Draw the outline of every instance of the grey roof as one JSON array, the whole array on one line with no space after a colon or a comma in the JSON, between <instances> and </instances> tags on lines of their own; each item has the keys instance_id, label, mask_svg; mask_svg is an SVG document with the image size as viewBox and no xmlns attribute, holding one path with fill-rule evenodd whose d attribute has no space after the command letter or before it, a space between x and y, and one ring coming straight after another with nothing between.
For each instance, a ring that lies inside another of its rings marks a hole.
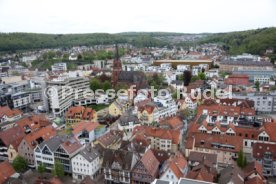
<instances>
[{"instance_id":1,"label":"grey roof","mask_svg":"<svg viewBox=\"0 0 276 184\"><path fill-rule=\"evenodd\" d=\"M127 151L123 150L114 150L108 149L104 151L103 160L102 168L108 168L112 169L112 166L114 162L118 163L123 171L124 170L130 171L132 168L132 162L134 158L134 153L132 152Z\"/></svg>"},{"instance_id":2,"label":"grey roof","mask_svg":"<svg viewBox=\"0 0 276 184\"><path fill-rule=\"evenodd\" d=\"M65 141L67 136L63 135L64 136L58 135L53 137L47 141L45 141L40 144L39 143L39 148L42 149L46 144L48 148L53 152L59 147L61 143Z\"/></svg>"},{"instance_id":3,"label":"grey roof","mask_svg":"<svg viewBox=\"0 0 276 184\"><path fill-rule=\"evenodd\" d=\"M223 61L219 64L235 65L237 65L242 66L240 65L247 66L271 66L272 68L273 64L269 62L252 61L240 61L230 60L226 60L224 61Z\"/></svg>"},{"instance_id":4,"label":"grey roof","mask_svg":"<svg viewBox=\"0 0 276 184\"><path fill-rule=\"evenodd\" d=\"M223 169L220 173L219 184L226 184L231 182L231 181L236 184L243 184L244 182L244 175L241 169L239 168L235 165L229 165L229 166Z\"/></svg>"},{"instance_id":5,"label":"grey roof","mask_svg":"<svg viewBox=\"0 0 276 184\"><path fill-rule=\"evenodd\" d=\"M83 156L88 162L92 162L94 160L98 157L99 157L99 154L97 150L91 147L91 145L86 146L83 150L82 150L78 153Z\"/></svg>"},{"instance_id":6,"label":"grey roof","mask_svg":"<svg viewBox=\"0 0 276 184\"><path fill-rule=\"evenodd\" d=\"M217 155L215 154L210 153L206 153L196 152L192 151L189 156L188 160L194 162L201 162L203 159L207 161L211 164L217 164Z\"/></svg>"},{"instance_id":7,"label":"grey roof","mask_svg":"<svg viewBox=\"0 0 276 184\"><path fill-rule=\"evenodd\" d=\"M170 83L172 84L180 85L184 84L184 82L180 80L175 80Z\"/></svg>"},{"instance_id":8,"label":"grey roof","mask_svg":"<svg viewBox=\"0 0 276 184\"><path fill-rule=\"evenodd\" d=\"M196 180L185 178L181 178L178 184L210 184L213 182L208 182L204 181Z\"/></svg>"},{"instance_id":9,"label":"grey roof","mask_svg":"<svg viewBox=\"0 0 276 184\"><path fill-rule=\"evenodd\" d=\"M124 126L129 124L129 122L133 122L133 124L138 124L139 122L138 117L135 115L131 113L133 112L129 111L127 111L119 118L119 122L121 126Z\"/></svg>"},{"instance_id":10,"label":"grey roof","mask_svg":"<svg viewBox=\"0 0 276 184\"><path fill-rule=\"evenodd\" d=\"M155 183L156 184L170 184L170 182L168 181L157 179Z\"/></svg>"}]
</instances>

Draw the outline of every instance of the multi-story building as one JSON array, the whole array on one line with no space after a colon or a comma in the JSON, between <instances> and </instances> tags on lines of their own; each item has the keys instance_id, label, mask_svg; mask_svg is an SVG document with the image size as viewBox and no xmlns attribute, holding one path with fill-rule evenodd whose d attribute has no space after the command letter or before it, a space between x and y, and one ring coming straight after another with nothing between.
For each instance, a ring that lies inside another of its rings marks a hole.
<instances>
[{"instance_id":1,"label":"multi-story building","mask_svg":"<svg viewBox=\"0 0 276 184\"><path fill-rule=\"evenodd\" d=\"M36 145L40 144L44 141L46 141L56 135L56 131L50 124L49 126L42 128L25 136L21 142L18 147L18 152L28 163L30 167L35 167L35 163L34 150L36 146Z\"/></svg>"},{"instance_id":2,"label":"multi-story building","mask_svg":"<svg viewBox=\"0 0 276 184\"><path fill-rule=\"evenodd\" d=\"M276 92L274 91L270 92L267 93L265 92L245 93L233 93L233 98L242 99L246 99L254 101L254 106L257 113L275 113L276 111Z\"/></svg>"},{"instance_id":3,"label":"multi-story building","mask_svg":"<svg viewBox=\"0 0 276 184\"><path fill-rule=\"evenodd\" d=\"M138 160L138 156L136 153L123 150L112 150L108 149L104 151L104 152L102 168L103 168L105 182L108 184L116 183L120 183L124 184L126 183L130 184L131 182L131 172Z\"/></svg>"},{"instance_id":4,"label":"multi-story building","mask_svg":"<svg viewBox=\"0 0 276 184\"><path fill-rule=\"evenodd\" d=\"M88 145L87 147L86 147L82 150L75 156L73 157L71 161L72 167L72 175L74 179L78 180L82 180L87 176L89 176L94 179L99 173L101 167L100 162L100 156L97 150Z\"/></svg>"},{"instance_id":5,"label":"multi-story building","mask_svg":"<svg viewBox=\"0 0 276 184\"><path fill-rule=\"evenodd\" d=\"M181 141L182 137L180 133L180 130L172 130L159 128L146 126L139 126L135 128L134 129L133 134L133 138L137 140L139 140L147 142L150 144L152 149L162 150L167 151L176 152L179 148Z\"/></svg>"},{"instance_id":6,"label":"multi-story building","mask_svg":"<svg viewBox=\"0 0 276 184\"><path fill-rule=\"evenodd\" d=\"M67 64L65 63L55 63L55 64L51 66L53 72L62 72L67 71Z\"/></svg>"},{"instance_id":7,"label":"multi-story building","mask_svg":"<svg viewBox=\"0 0 276 184\"><path fill-rule=\"evenodd\" d=\"M30 94L25 92L19 92L14 94L13 95L12 93L11 98L13 102L13 106L14 108L25 109L29 107L29 106L32 102L32 100Z\"/></svg>"},{"instance_id":8,"label":"multi-story building","mask_svg":"<svg viewBox=\"0 0 276 184\"><path fill-rule=\"evenodd\" d=\"M49 95L49 101L48 99L49 105L49 110L56 116L60 116L64 115L67 110L73 105L74 100L81 99L85 98L85 91L89 90L89 80L85 78L79 77L75 77L77 78L61 78L50 81L47 82Z\"/></svg>"},{"instance_id":9,"label":"multi-story building","mask_svg":"<svg viewBox=\"0 0 276 184\"><path fill-rule=\"evenodd\" d=\"M82 106L76 106L74 107L70 107L66 113L65 115L66 121L67 126L70 126L78 123L82 121L92 122L96 122L97 120L97 112L91 108L86 107L86 108Z\"/></svg>"},{"instance_id":10,"label":"multi-story building","mask_svg":"<svg viewBox=\"0 0 276 184\"><path fill-rule=\"evenodd\" d=\"M35 159L36 167L37 167L41 164L43 164L46 168L47 169L52 170L56 161L62 164L64 169L64 172L68 173L72 173L71 160L83 147L74 137L70 137L63 135L65 136L57 136L53 137L47 141L45 141L35 147Z\"/></svg>"},{"instance_id":11,"label":"multi-story building","mask_svg":"<svg viewBox=\"0 0 276 184\"><path fill-rule=\"evenodd\" d=\"M140 125L140 123L138 117L131 112L133 111L126 111L118 120L118 129L122 131L124 131L125 134L127 138L131 135L132 135L132 132L135 127Z\"/></svg>"},{"instance_id":12,"label":"multi-story building","mask_svg":"<svg viewBox=\"0 0 276 184\"><path fill-rule=\"evenodd\" d=\"M229 61L224 61L220 62L220 71L231 72L235 70L271 70L269 71L273 70L273 64L269 62L250 61L239 61L231 60Z\"/></svg>"},{"instance_id":13,"label":"multi-story building","mask_svg":"<svg viewBox=\"0 0 276 184\"><path fill-rule=\"evenodd\" d=\"M152 151L151 149L147 150L140 160L138 160L138 161L133 168L132 171L131 177L132 183L140 183L149 184L155 180L158 176L159 172L159 162Z\"/></svg>"},{"instance_id":14,"label":"multi-story building","mask_svg":"<svg viewBox=\"0 0 276 184\"><path fill-rule=\"evenodd\" d=\"M267 143L263 143L259 142L261 143L255 143L253 146L253 158L255 159L262 165L263 169L263 175L269 177L275 177L276 175L276 144Z\"/></svg>"},{"instance_id":15,"label":"multi-story building","mask_svg":"<svg viewBox=\"0 0 276 184\"><path fill-rule=\"evenodd\" d=\"M98 122L88 122L82 121L72 126L72 132L76 139L83 145L90 143L96 139L96 128L101 125L99 125Z\"/></svg>"}]
</instances>

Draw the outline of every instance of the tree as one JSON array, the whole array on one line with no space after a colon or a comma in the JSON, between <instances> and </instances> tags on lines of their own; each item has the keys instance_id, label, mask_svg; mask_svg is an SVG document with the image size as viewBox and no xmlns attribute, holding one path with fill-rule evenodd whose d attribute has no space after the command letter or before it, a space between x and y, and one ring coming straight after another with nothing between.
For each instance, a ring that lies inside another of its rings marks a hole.
<instances>
[{"instance_id":1,"label":"tree","mask_svg":"<svg viewBox=\"0 0 276 184\"><path fill-rule=\"evenodd\" d=\"M255 86L258 92L260 89L260 85L259 81L256 81L255 84Z\"/></svg>"},{"instance_id":2,"label":"tree","mask_svg":"<svg viewBox=\"0 0 276 184\"><path fill-rule=\"evenodd\" d=\"M82 55L80 54L78 54L77 59L80 60L82 59Z\"/></svg>"},{"instance_id":3,"label":"tree","mask_svg":"<svg viewBox=\"0 0 276 184\"><path fill-rule=\"evenodd\" d=\"M56 160L54 166L53 171L52 169L52 174L56 177L63 177L64 175L64 170L63 165L59 162L61 161Z\"/></svg>"},{"instance_id":4,"label":"tree","mask_svg":"<svg viewBox=\"0 0 276 184\"><path fill-rule=\"evenodd\" d=\"M199 76L193 76L191 80L193 82L200 79Z\"/></svg>"},{"instance_id":5,"label":"tree","mask_svg":"<svg viewBox=\"0 0 276 184\"><path fill-rule=\"evenodd\" d=\"M41 165L40 163L37 169L40 174L43 174L46 170L46 168L43 163Z\"/></svg>"},{"instance_id":6,"label":"tree","mask_svg":"<svg viewBox=\"0 0 276 184\"><path fill-rule=\"evenodd\" d=\"M27 161L21 156L18 155L14 160L12 164L12 165L16 171L17 172L21 172L19 173L26 171L28 167Z\"/></svg>"},{"instance_id":7,"label":"tree","mask_svg":"<svg viewBox=\"0 0 276 184\"><path fill-rule=\"evenodd\" d=\"M245 155L244 154L242 150L240 150L238 154L237 164L240 168L244 168L247 164L247 160Z\"/></svg>"},{"instance_id":8,"label":"tree","mask_svg":"<svg viewBox=\"0 0 276 184\"><path fill-rule=\"evenodd\" d=\"M202 80L206 80L206 76L205 73L201 72L198 74L199 79Z\"/></svg>"},{"instance_id":9,"label":"tree","mask_svg":"<svg viewBox=\"0 0 276 184\"><path fill-rule=\"evenodd\" d=\"M109 89L112 89L112 86L110 81L105 81L103 84L102 89L105 91Z\"/></svg>"},{"instance_id":10,"label":"tree","mask_svg":"<svg viewBox=\"0 0 276 184\"><path fill-rule=\"evenodd\" d=\"M98 89L102 89L100 88L102 87L99 80L95 78L93 78L90 83L90 89L94 91Z\"/></svg>"},{"instance_id":11,"label":"tree","mask_svg":"<svg viewBox=\"0 0 276 184\"><path fill-rule=\"evenodd\" d=\"M187 70L185 70L183 74L184 80L184 86L188 86L191 81L192 76L191 71Z\"/></svg>"}]
</instances>

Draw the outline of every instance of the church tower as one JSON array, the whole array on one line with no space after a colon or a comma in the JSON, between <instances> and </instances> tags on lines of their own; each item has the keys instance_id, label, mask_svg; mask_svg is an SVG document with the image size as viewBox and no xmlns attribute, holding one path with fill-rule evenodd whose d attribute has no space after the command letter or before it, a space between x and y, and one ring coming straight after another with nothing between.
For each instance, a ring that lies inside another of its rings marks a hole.
<instances>
[{"instance_id":1,"label":"church tower","mask_svg":"<svg viewBox=\"0 0 276 184\"><path fill-rule=\"evenodd\" d=\"M112 86L115 87L117 83L119 78L119 74L121 73L122 69L122 65L120 60L119 55L118 45L116 43L115 48L115 57L113 63L112 81Z\"/></svg>"}]
</instances>

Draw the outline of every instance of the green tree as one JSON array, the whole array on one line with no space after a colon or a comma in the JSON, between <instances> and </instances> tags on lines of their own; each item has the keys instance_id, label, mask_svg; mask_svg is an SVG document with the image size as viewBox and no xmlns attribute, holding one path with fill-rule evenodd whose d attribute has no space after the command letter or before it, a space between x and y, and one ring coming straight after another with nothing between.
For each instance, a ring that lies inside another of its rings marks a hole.
<instances>
[{"instance_id":1,"label":"green tree","mask_svg":"<svg viewBox=\"0 0 276 184\"><path fill-rule=\"evenodd\" d=\"M260 89L260 85L259 81L256 81L255 84L255 86L258 92Z\"/></svg>"},{"instance_id":2,"label":"green tree","mask_svg":"<svg viewBox=\"0 0 276 184\"><path fill-rule=\"evenodd\" d=\"M52 169L52 173L55 177L59 177L59 178L64 176L64 170L63 165L60 163L61 162L56 160L54 166L53 171Z\"/></svg>"},{"instance_id":3,"label":"green tree","mask_svg":"<svg viewBox=\"0 0 276 184\"><path fill-rule=\"evenodd\" d=\"M19 173L26 171L28 167L27 161L21 156L18 155L14 160L12 164L13 168L17 171L15 172L21 172Z\"/></svg>"},{"instance_id":4,"label":"green tree","mask_svg":"<svg viewBox=\"0 0 276 184\"><path fill-rule=\"evenodd\" d=\"M206 76L205 73L201 72L198 74L199 79L202 80L206 80Z\"/></svg>"},{"instance_id":5,"label":"green tree","mask_svg":"<svg viewBox=\"0 0 276 184\"><path fill-rule=\"evenodd\" d=\"M101 89L102 87L99 80L95 78L93 78L90 83L90 89L94 91L98 89Z\"/></svg>"},{"instance_id":6,"label":"green tree","mask_svg":"<svg viewBox=\"0 0 276 184\"><path fill-rule=\"evenodd\" d=\"M37 169L40 174L44 174L42 173L46 172L46 168L44 164L39 164L38 168Z\"/></svg>"},{"instance_id":7,"label":"green tree","mask_svg":"<svg viewBox=\"0 0 276 184\"><path fill-rule=\"evenodd\" d=\"M105 81L103 84L102 88L104 89L102 90L106 90L105 91L109 89L112 89L112 86L110 81Z\"/></svg>"},{"instance_id":8,"label":"green tree","mask_svg":"<svg viewBox=\"0 0 276 184\"><path fill-rule=\"evenodd\" d=\"M200 79L199 76L193 76L191 79L192 82L196 82L195 81Z\"/></svg>"},{"instance_id":9,"label":"green tree","mask_svg":"<svg viewBox=\"0 0 276 184\"><path fill-rule=\"evenodd\" d=\"M238 154L237 163L237 164L240 168L244 168L247 164L247 160L245 155L244 154L242 150L240 150Z\"/></svg>"}]
</instances>

